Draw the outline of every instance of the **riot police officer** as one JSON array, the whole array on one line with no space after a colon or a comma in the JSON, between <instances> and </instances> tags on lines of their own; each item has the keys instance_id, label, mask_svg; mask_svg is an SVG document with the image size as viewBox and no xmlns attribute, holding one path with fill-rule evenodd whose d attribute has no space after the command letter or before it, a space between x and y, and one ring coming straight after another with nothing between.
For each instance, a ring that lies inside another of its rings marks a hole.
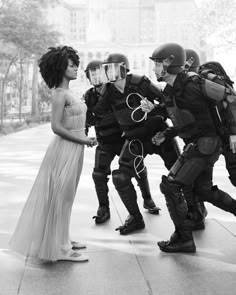
<instances>
[{"instance_id":1,"label":"riot police officer","mask_svg":"<svg viewBox=\"0 0 236 295\"><path fill-rule=\"evenodd\" d=\"M93 110L97 102L102 90L103 84L105 81L101 74L101 68L102 62L98 60L92 60L87 66L85 70L86 75L92 87L85 92L85 101L87 105L87 114L86 123L88 128L94 126L98 143L95 154L95 164L92 175L98 199L99 205L96 216L94 216L96 225L106 222L110 217L110 213L108 191L109 191L108 184L108 177L111 173L110 165L115 156L119 156L125 141L125 137L124 137L117 121L111 109L108 109L106 113L103 117L98 117L95 115ZM160 209L152 199L146 169L139 177L135 176L143 198L143 207L148 210L149 213L154 214L158 214Z\"/></svg>"},{"instance_id":2,"label":"riot police officer","mask_svg":"<svg viewBox=\"0 0 236 295\"><path fill-rule=\"evenodd\" d=\"M231 116L228 109L224 107L224 103L220 102L217 105L218 113L220 117L221 123L222 145L223 149L222 150L222 155L224 156L227 172L228 170L229 178L233 186L236 186L236 153L232 150L231 145L233 148L232 142L235 141L236 134L236 130L232 124L229 124ZM199 75L214 82L224 86L230 91L234 92L233 87L234 82L231 80L220 63L214 61L210 61L203 64L199 67Z\"/></svg>"},{"instance_id":3,"label":"riot police officer","mask_svg":"<svg viewBox=\"0 0 236 295\"><path fill-rule=\"evenodd\" d=\"M171 140L158 147L151 142L151 138L157 131L164 130L167 126L163 118L162 114L145 116L140 108L140 100L147 99L153 101L162 95L160 91L146 76L135 75L127 73L129 69L129 62L125 55L118 53L113 53L108 56L103 65L104 74L109 81L104 88L97 104L93 111L98 116L104 116L109 109L112 109L122 131L126 138L126 140L122 149L119 160L119 168L112 172L112 177L115 187L129 214L124 224L116 229L120 231L120 234L124 235L139 229L143 229L145 224L137 203L137 195L131 180L134 177L142 178L148 172L144 164L144 159L146 155L155 153L161 156L168 170L178 158L179 151L175 141Z\"/></svg>"},{"instance_id":4,"label":"riot police officer","mask_svg":"<svg viewBox=\"0 0 236 295\"><path fill-rule=\"evenodd\" d=\"M221 130L222 146L222 154L225 159L226 168L229 174L229 178L232 184L232 185L236 186L236 153L231 150L230 146L230 139L232 140L236 135L236 131L233 126L230 126L228 122L229 122L228 118L230 118L230 114L228 112L227 108L224 107L224 102L220 100L217 104L217 109L220 121L219 129ZM190 49L186 49L186 54L187 60L192 58L193 62L188 70L197 73L203 78L208 79L225 87L229 89L229 91L233 91L233 85L234 83L227 74L222 65L218 62L214 61L210 61L200 65L200 60L198 55L195 50Z\"/></svg>"},{"instance_id":5,"label":"riot police officer","mask_svg":"<svg viewBox=\"0 0 236 295\"><path fill-rule=\"evenodd\" d=\"M212 173L214 164L217 160L221 152L221 138L218 131L215 110L215 104L212 100L225 100L229 109L231 109L231 119L235 122L236 117L233 112L231 100L226 94L222 86L201 78L199 75L189 75L184 71L184 67L186 60L186 55L183 47L175 43L168 43L156 48L150 58L154 63L154 71L157 79L163 79L168 85L166 92L165 105L173 126L160 133L153 139L157 145L177 134L186 143L183 152L171 169L167 176L162 175L162 180L160 188L165 197L169 212L175 227L175 231L168 241L157 242L160 249L165 252L196 252L196 247L193 238L191 221L188 217L188 208L183 193L183 188L187 185L193 185L195 195L197 195L200 201L207 201L220 208L231 213L236 214L236 201L227 194L216 187L212 187ZM151 110L154 106L148 103L142 107L144 111Z\"/></svg>"},{"instance_id":6,"label":"riot police officer","mask_svg":"<svg viewBox=\"0 0 236 295\"><path fill-rule=\"evenodd\" d=\"M185 198L188 206L188 214L191 219L193 223L193 229L203 229L205 226L205 217L206 217L208 213L206 208L203 202L198 202L195 196L194 195L193 190L187 194L185 194ZM198 54L195 50L188 48L189 49L185 49L186 56L185 71L187 72L191 72L198 73L198 72L200 65L200 58Z\"/></svg>"}]
</instances>

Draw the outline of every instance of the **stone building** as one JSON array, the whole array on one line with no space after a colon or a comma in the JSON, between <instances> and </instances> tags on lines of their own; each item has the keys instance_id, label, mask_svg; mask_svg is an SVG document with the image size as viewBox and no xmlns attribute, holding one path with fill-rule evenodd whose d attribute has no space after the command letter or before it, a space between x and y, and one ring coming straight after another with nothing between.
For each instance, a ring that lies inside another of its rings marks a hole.
<instances>
[{"instance_id":1,"label":"stone building","mask_svg":"<svg viewBox=\"0 0 236 295\"><path fill-rule=\"evenodd\" d=\"M60 43L70 45L77 49L81 58L80 75L74 85L83 91L89 86L84 74L84 70L89 61L93 59L99 59L103 60L109 53L114 52L124 53L128 57L132 72L144 74L153 79L152 66L149 57L158 45L165 42L176 42L187 48L193 48L200 53L200 42L192 24L192 14L198 9L194 0L114 0L65 0L62 4L48 12L49 20L62 35Z\"/></svg>"}]
</instances>

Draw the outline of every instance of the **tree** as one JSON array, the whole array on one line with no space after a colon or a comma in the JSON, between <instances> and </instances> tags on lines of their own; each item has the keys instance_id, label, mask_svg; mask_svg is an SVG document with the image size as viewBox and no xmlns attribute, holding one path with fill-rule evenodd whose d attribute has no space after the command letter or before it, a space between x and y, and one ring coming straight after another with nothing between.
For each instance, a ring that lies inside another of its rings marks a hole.
<instances>
[{"instance_id":1,"label":"tree","mask_svg":"<svg viewBox=\"0 0 236 295\"><path fill-rule=\"evenodd\" d=\"M47 103L51 102L51 99L53 90L49 88L43 80L42 80L40 84L39 85L39 93L40 99L42 102L46 102Z\"/></svg>"},{"instance_id":2,"label":"tree","mask_svg":"<svg viewBox=\"0 0 236 295\"><path fill-rule=\"evenodd\" d=\"M11 46L11 57L9 60L9 66L18 60L20 67L20 72L23 76L23 63L28 60L31 60L34 67L33 73L32 92L32 115L37 117L37 108L38 104L37 100L38 92L37 85L38 87L38 77L37 73L38 71L37 62L38 58L49 46L53 46L58 43L59 34L52 29L46 22L43 12L41 1L35 0L23 0L15 2L6 0L5 5L1 7L0 14L0 39L4 45ZM2 90L3 94L1 97L1 115L3 115L4 103L4 84ZM22 81L21 77L19 87L19 95L21 99ZM7 73L6 71L3 81L6 81L6 75L9 73L10 67ZM44 5L51 2L44 0ZM3 116L1 116L1 124L3 119Z\"/></svg>"},{"instance_id":3,"label":"tree","mask_svg":"<svg viewBox=\"0 0 236 295\"><path fill-rule=\"evenodd\" d=\"M3 120L5 108L5 88L6 84L8 81L8 76L10 72L12 65L14 65L18 57L17 58L17 54L14 49L14 46L12 46L8 44L8 45L1 46L0 57L0 61L4 61L4 62L0 68L0 92L1 114L1 125L3 125ZM4 67L3 65L4 63Z\"/></svg>"},{"instance_id":4,"label":"tree","mask_svg":"<svg viewBox=\"0 0 236 295\"><path fill-rule=\"evenodd\" d=\"M193 21L194 26L195 24L196 31L200 36L203 43L206 42L211 44L216 47L224 47L225 50L229 50L236 45L236 0L206 0L201 2L202 4L196 15L196 17Z\"/></svg>"}]
</instances>

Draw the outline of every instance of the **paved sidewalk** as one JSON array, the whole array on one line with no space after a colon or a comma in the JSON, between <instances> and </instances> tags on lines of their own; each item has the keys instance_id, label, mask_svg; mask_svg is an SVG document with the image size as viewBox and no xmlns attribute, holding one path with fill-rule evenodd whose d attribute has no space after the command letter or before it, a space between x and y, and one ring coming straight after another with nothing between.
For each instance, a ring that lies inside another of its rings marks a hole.
<instances>
[{"instance_id":1,"label":"paved sidewalk","mask_svg":"<svg viewBox=\"0 0 236 295\"><path fill-rule=\"evenodd\" d=\"M193 233L198 251L194 254L168 254L160 252L156 244L157 240L167 239L174 230L167 211L164 199L159 190L160 175L167 173L162 163L158 156L148 156L146 160L152 192L157 205L162 209L159 216L150 215L142 207L141 195L138 196L140 207L146 223L146 229L128 236L120 236L115 228L123 222L127 215L126 211L110 180L111 218L106 224L96 226L92 217L97 211L97 200L91 175L94 159L94 149L86 148L84 166L72 212L71 231L73 239L87 243L87 249L80 251L86 253L91 260L87 263L59 262L52 264L43 264L36 260L31 259L25 260L22 256L8 250L8 242L30 190L49 142L53 135L50 129L48 124L6 136L0 137L0 295L132 295L178 295L182 294L191 295L236 295L236 228L235 217L208 204L207 208L209 212L206 223L206 230ZM215 169L214 179L218 186L225 190L236 198L236 190L229 182L223 160L221 157ZM113 168L117 167L117 159L114 160Z\"/></svg>"}]
</instances>

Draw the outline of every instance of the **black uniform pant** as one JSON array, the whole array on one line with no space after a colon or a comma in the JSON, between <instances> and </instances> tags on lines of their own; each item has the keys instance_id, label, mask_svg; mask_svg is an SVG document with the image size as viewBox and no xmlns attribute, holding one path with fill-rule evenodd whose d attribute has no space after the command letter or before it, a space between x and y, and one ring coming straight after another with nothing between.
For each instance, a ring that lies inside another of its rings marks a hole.
<instances>
[{"instance_id":1,"label":"black uniform pant","mask_svg":"<svg viewBox=\"0 0 236 295\"><path fill-rule=\"evenodd\" d=\"M177 144L175 140L165 142L158 147L154 145L149 141L143 142L138 139L132 140L126 140L121 152L119 160L119 169L113 171L112 174L113 182L120 197L129 213L137 218L141 218L141 214L137 202L137 195L134 187L132 181L132 177L136 176L141 178L143 173L146 173L146 169L144 163L144 159L147 154L157 154L161 156L167 169L170 169L177 159L179 155L179 150Z\"/></svg>"},{"instance_id":2,"label":"black uniform pant","mask_svg":"<svg viewBox=\"0 0 236 295\"><path fill-rule=\"evenodd\" d=\"M105 206L109 208L109 202L108 193L109 189L108 186L108 182L109 178L108 177L111 173L111 163L115 157L120 155L124 149L124 144L125 140L121 139L122 140L111 143L101 143L97 146L95 154L95 164L92 176L95 184L95 187L99 203L99 206ZM147 171L144 166L141 174L137 176L137 174L131 174L135 177L142 194L143 199L150 199L151 197L150 189L148 180L147 175Z\"/></svg>"},{"instance_id":3,"label":"black uniform pant","mask_svg":"<svg viewBox=\"0 0 236 295\"><path fill-rule=\"evenodd\" d=\"M111 163L115 157L115 156L119 156L124 143L123 139L122 140L111 143L104 143L100 142L96 148L95 155L95 163L92 175L99 203L99 206L105 206L109 208L109 202L108 193L109 189L108 186L108 182L109 178L108 177L111 173Z\"/></svg>"},{"instance_id":4,"label":"black uniform pant","mask_svg":"<svg viewBox=\"0 0 236 295\"><path fill-rule=\"evenodd\" d=\"M221 143L218 137L213 137L211 138L201 138L195 143L191 143L186 146L183 152L171 169L168 176L163 176L160 188L165 197L167 206L171 217L176 229L179 233L181 238L185 241L191 237L191 230L186 221L188 208L183 193L184 187L192 185L195 194L198 198L198 202L207 201L224 210L236 214L236 202L226 193L218 189L217 186L212 186L212 177L214 164L218 159L221 152Z\"/></svg>"}]
</instances>

